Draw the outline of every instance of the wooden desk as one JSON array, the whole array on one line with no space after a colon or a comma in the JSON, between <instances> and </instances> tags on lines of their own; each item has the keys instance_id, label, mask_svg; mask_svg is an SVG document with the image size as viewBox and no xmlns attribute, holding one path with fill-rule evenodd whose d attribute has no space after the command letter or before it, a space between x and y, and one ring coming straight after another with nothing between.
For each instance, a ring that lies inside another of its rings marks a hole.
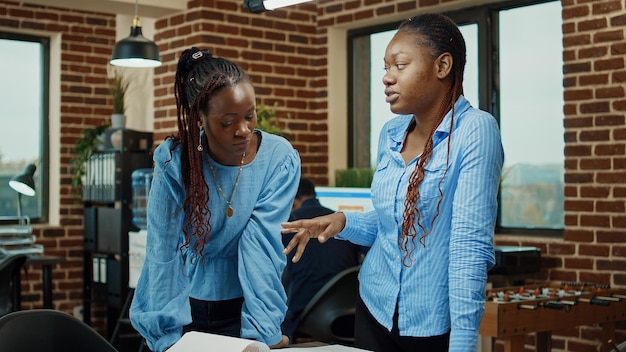
<instances>
[{"instance_id":1,"label":"wooden desk","mask_svg":"<svg viewBox=\"0 0 626 352\"><path fill-rule=\"evenodd\" d=\"M43 308L50 309L54 309L52 297L53 297L52 270L52 266L56 264L63 263L66 261L66 257L55 256L51 256L36 254L30 254L26 260L25 265L42 266L42 276ZM21 304L20 300L17 306L18 308Z\"/></svg>"}]
</instances>

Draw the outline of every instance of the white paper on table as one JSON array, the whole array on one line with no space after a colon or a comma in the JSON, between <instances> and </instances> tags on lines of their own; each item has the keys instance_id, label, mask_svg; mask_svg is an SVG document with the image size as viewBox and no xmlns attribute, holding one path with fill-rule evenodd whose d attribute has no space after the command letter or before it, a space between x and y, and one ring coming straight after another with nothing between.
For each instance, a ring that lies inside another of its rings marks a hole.
<instances>
[{"instance_id":1,"label":"white paper on table","mask_svg":"<svg viewBox=\"0 0 626 352\"><path fill-rule=\"evenodd\" d=\"M251 345L252 345L258 348L255 348L249 351L262 352L269 351L269 347L261 342L245 339L214 334L192 331L183 335L181 339L166 351L171 352L206 352L210 351L229 352L241 352Z\"/></svg>"},{"instance_id":2,"label":"white paper on table","mask_svg":"<svg viewBox=\"0 0 626 352\"><path fill-rule=\"evenodd\" d=\"M289 352L356 352L358 351L363 352L367 352L367 350L360 349L352 347L341 345L327 345L329 346L309 347L288 347L281 350L289 350Z\"/></svg>"}]
</instances>

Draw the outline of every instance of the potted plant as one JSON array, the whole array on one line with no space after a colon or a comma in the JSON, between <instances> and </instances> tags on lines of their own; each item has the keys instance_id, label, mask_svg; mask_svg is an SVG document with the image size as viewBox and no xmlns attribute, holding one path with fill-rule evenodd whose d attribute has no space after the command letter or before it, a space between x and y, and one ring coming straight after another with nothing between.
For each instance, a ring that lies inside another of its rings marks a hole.
<instances>
[{"instance_id":1,"label":"potted plant","mask_svg":"<svg viewBox=\"0 0 626 352\"><path fill-rule=\"evenodd\" d=\"M111 118L112 124L111 122L112 128L125 128L125 95L129 86L129 82L125 82L123 75L117 72L116 71L112 78L109 78L109 90L111 95L113 99L113 113Z\"/></svg>"},{"instance_id":2,"label":"potted plant","mask_svg":"<svg viewBox=\"0 0 626 352\"><path fill-rule=\"evenodd\" d=\"M371 187L371 183L373 178L374 170L373 168L348 168L348 169L335 170L335 183L337 187L362 187L367 188Z\"/></svg>"},{"instance_id":3,"label":"potted plant","mask_svg":"<svg viewBox=\"0 0 626 352\"><path fill-rule=\"evenodd\" d=\"M103 142L101 137L110 124L104 123L100 125L92 128L86 128L82 130L82 138L78 139L76 142L74 150L76 155L70 162L73 172L72 184L77 194L80 194L83 184L83 178L86 174L86 163L88 160Z\"/></svg>"},{"instance_id":4,"label":"potted plant","mask_svg":"<svg viewBox=\"0 0 626 352\"><path fill-rule=\"evenodd\" d=\"M277 105L275 103L272 107L262 104L258 104L256 108L257 120L256 128L265 132L278 135L282 135L283 131L278 123L278 119L276 115Z\"/></svg>"}]
</instances>

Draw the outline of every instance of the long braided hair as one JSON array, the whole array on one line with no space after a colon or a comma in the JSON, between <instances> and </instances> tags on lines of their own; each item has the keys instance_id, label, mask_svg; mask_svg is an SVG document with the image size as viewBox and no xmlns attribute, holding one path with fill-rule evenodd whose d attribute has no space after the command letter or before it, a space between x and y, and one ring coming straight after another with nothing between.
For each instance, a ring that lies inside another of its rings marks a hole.
<instances>
[{"instance_id":1,"label":"long braided hair","mask_svg":"<svg viewBox=\"0 0 626 352\"><path fill-rule=\"evenodd\" d=\"M238 65L231 61L223 58L214 57L210 50L203 50L193 47L183 51L177 65L174 88L177 112L178 135L169 138L179 141L181 149L181 169L185 195L182 207L185 215L183 230L185 237L185 242L179 249L188 248L193 239L196 239L193 249L194 255L204 260L204 248L209 239L211 228L210 221L212 214L209 204L209 188L204 178L202 149L201 133L199 123L203 114L208 116L209 102L212 96L227 87L231 87L241 82L251 83L251 79Z\"/></svg>"},{"instance_id":2,"label":"long braided hair","mask_svg":"<svg viewBox=\"0 0 626 352\"><path fill-rule=\"evenodd\" d=\"M445 52L450 53L453 59L453 65L451 73L451 84L441 104L436 120L428 138L423 152L410 176L405 203L401 235L398 240L400 248L404 251L403 265L410 266L413 261L412 254L416 249L415 240L417 233L416 225L420 230L419 242L422 246L426 246L425 238L429 235L433 228L434 223L439 214L443 193L441 189L441 184L447 172L449 159L451 134L454 122L454 105L457 99L463 92L463 77L466 60L466 49L464 39L457 25L449 18L440 14L423 14L411 18L401 23L398 30L416 36L416 45L429 48L434 60ZM424 179L425 167L431 159L433 151L433 136L438 126L443 120L448 111L452 111L452 118L450 126L448 142L448 152L445 172L438 184L439 190L439 198L434 216L428 229L422 222L421 213L416 205L420 198L419 186Z\"/></svg>"}]
</instances>

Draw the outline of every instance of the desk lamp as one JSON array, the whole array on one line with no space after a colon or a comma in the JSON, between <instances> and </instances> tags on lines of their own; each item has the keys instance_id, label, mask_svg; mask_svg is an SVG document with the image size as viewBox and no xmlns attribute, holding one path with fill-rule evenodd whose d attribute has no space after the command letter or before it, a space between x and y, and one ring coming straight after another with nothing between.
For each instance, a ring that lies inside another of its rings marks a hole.
<instances>
[{"instance_id":1,"label":"desk lamp","mask_svg":"<svg viewBox=\"0 0 626 352\"><path fill-rule=\"evenodd\" d=\"M35 185L33 177L37 167L33 164L29 164L26 168L24 173L13 177L11 179L9 182L9 186L17 192L18 196L17 206L18 214L18 219L21 225L22 221L22 211L21 198L22 194L28 196L32 197L36 194L35 189Z\"/></svg>"}]
</instances>

